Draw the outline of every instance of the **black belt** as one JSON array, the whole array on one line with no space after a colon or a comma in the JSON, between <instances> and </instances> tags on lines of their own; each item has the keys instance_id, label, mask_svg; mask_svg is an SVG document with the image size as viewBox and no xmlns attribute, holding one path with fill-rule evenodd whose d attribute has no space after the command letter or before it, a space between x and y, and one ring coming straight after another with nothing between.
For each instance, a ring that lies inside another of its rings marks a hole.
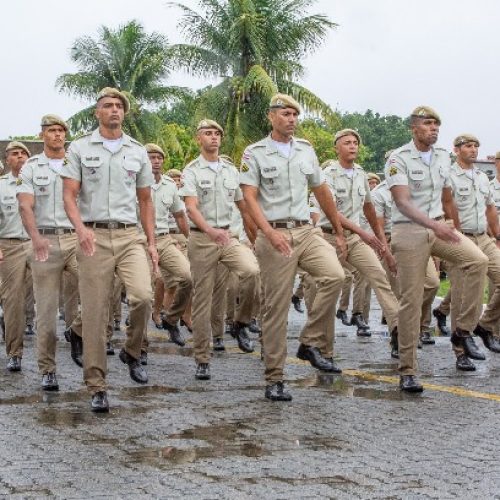
<instances>
[{"instance_id":1,"label":"black belt","mask_svg":"<svg viewBox=\"0 0 500 500\"><path fill-rule=\"evenodd\" d=\"M167 231L168 232L163 232L155 234L156 239L157 238L163 236L171 234Z\"/></svg>"},{"instance_id":2,"label":"black belt","mask_svg":"<svg viewBox=\"0 0 500 500\"><path fill-rule=\"evenodd\" d=\"M414 223L417 224L416 222L409 220L411 221L396 221L392 222L393 226L395 224L404 224L402 223L410 224ZM444 220L444 218L443 216L439 216L431 219L437 221Z\"/></svg>"},{"instance_id":3,"label":"black belt","mask_svg":"<svg viewBox=\"0 0 500 500\"><path fill-rule=\"evenodd\" d=\"M75 230L74 229L66 228L38 228L39 233L43 235L56 235L71 234L75 232Z\"/></svg>"},{"instance_id":4,"label":"black belt","mask_svg":"<svg viewBox=\"0 0 500 500\"><path fill-rule=\"evenodd\" d=\"M134 227L138 227L136 223L131 223L111 222L84 222L85 227L90 227L100 229L125 229Z\"/></svg>"},{"instance_id":5,"label":"black belt","mask_svg":"<svg viewBox=\"0 0 500 500\"><path fill-rule=\"evenodd\" d=\"M199 232L205 232L203 231L197 227L192 227L191 226L190 231ZM229 229L230 226L228 225L226 226L220 227L216 227L213 229L220 229L225 230Z\"/></svg>"},{"instance_id":6,"label":"black belt","mask_svg":"<svg viewBox=\"0 0 500 500\"><path fill-rule=\"evenodd\" d=\"M310 224L310 220L286 220L282 221L268 221L272 228L279 229L281 228L286 229L290 229L304 226Z\"/></svg>"},{"instance_id":7,"label":"black belt","mask_svg":"<svg viewBox=\"0 0 500 500\"><path fill-rule=\"evenodd\" d=\"M481 236L485 234L485 232L477 233L462 232L465 236L476 237Z\"/></svg>"},{"instance_id":8,"label":"black belt","mask_svg":"<svg viewBox=\"0 0 500 500\"><path fill-rule=\"evenodd\" d=\"M5 240L14 241L25 242L30 241L29 239L19 238L10 238L4 237L6 238L0 238L0 240Z\"/></svg>"}]
</instances>

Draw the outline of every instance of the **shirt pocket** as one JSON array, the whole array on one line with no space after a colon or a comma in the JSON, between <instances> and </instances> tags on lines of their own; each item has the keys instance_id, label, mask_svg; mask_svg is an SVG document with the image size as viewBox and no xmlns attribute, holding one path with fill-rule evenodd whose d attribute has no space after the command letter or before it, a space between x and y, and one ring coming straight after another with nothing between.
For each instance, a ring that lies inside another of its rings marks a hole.
<instances>
[{"instance_id":1,"label":"shirt pocket","mask_svg":"<svg viewBox=\"0 0 500 500\"><path fill-rule=\"evenodd\" d=\"M50 179L48 174L33 175L33 184L34 194L37 196L49 196L49 191Z\"/></svg>"},{"instance_id":2,"label":"shirt pocket","mask_svg":"<svg viewBox=\"0 0 500 500\"><path fill-rule=\"evenodd\" d=\"M16 196L15 194L11 194L5 193L7 194L3 194L0 198L0 203L2 208L2 212L6 215L10 215L16 213L17 211L17 201Z\"/></svg>"},{"instance_id":3,"label":"shirt pocket","mask_svg":"<svg viewBox=\"0 0 500 500\"><path fill-rule=\"evenodd\" d=\"M211 179L198 179L198 187L199 197L202 202L206 202L213 199L214 184Z\"/></svg>"},{"instance_id":4,"label":"shirt pocket","mask_svg":"<svg viewBox=\"0 0 500 500\"><path fill-rule=\"evenodd\" d=\"M124 162L122 166L124 171L124 177L125 183L128 187L135 186L136 182L137 176L141 169L141 165L140 158L130 157L124 159Z\"/></svg>"},{"instance_id":5,"label":"shirt pocket","mask_svg":"<svg viewBox=\"0 0 500 500\"><path fill-rule=\"evenodd\" d=\"M227 198L229 202L234 202L235 198L236 191L238 187L238 185L234 180L230 179L224 179L223 184L225 193Z\"/></svg>"},{"instance_id":6,"label":"shirt pocket","mask_svg":"<svg viewBox=\"0 0 500 500\"><path fill-rule=\"evenodd\" d=\"M455 192L455 197L458 208L464 208L468 206L470 197L472 192L471 186L467 184L457 184Z\"/></svg>"},{"instance_id":7,"label":"shirt pocket","mask_svg":"<svg viewBox=\"0 0 500 500\"><path fill-rule=\"evenodd\" d=\"M425 178L425 173L423 169L410 169L408 172L408 178L413 182L420 182L424 180Z\"/></svg>"},{"instance_id":8,"label":"shirt pocket","mask_svg":"<svg viewBox=\"0 0 500 500\"><path fill-rule=\"evenodd\" d=\"M101 180L103 175L102 169L103 161L100 159L84 158L86 159L82 159L82 179L88 181L93 182L97 182Z\"/></svg>"},{"instance_id":9,"label":"shirt pocket","mask_svg":"<svg viewBox=\"0 0 500 500\"><path fill-rule=\"evenodd\" d=\"M261 171L262 183L264 187L270 191L277 191L279 188L279 184L277 183L279 172L277 166L268 166L264 167L261 167Z\"/></svg>"}]
</instances>

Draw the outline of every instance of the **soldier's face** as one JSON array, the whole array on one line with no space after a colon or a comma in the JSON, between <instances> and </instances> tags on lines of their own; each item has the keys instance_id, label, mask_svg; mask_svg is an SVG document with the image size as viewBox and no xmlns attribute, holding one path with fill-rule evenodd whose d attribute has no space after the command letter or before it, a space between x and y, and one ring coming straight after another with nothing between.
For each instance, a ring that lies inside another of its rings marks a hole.
<instances>
[{"instance_id":1,"label":"soldier's face","mask_svg":"<svg viewBox=\"0 0 500 500\"><path fill-rule=\"evenodd\" d=\"M376 179L371 179L368 181L369 187L369 189L372 190L378 185L378 183Z\"/></svg>"},{"instance_id":2,"label":"soldier's face","mask_svg":"<svg viewBox=\"0 0 500 500\"><path fill-rule=\"evenodd\" d=\"M478 150L479 148L476 142L469 142L457 147L455 147L454 150L457 156L457 160L461 162L466 164L470 164L474 163L477 159L478 155Z\"/></svg>"},{"instance_id":3,"label":"soldier's face","mask_svg":"<svg viewBox=\"0 0 500 500\"><path fill-rule=\"evenodd\" d=\"M18 172L27 160L28 159L28 155L24 150L20 149L12 149L6 153L6 165L13 171Z\"/></svg>"},{"instance_id":4,"label":"soldier's face","mask_svg":"<svg viewBox=\"0 0 500 500\"><path fill-rule=\"evenodd\" d=\"M293 108L287 108L283 109L277 108L279 109L274 109L269 112L268 117L271 123L272 129L279 134L286 137L291 137L295 132L297 126L298 120L298 112Z\"/></svg>"},{"instance_id":5,"label":"soldier's face","mask_svg":"<svg viewBox=\"0 0 500 500\"><path fill-rule=\"evenodd\" d=\"M432 118L421 118L423 119L418 119L413 123L412 128L413 135L415 140L428 146L430 146L436 143L438 138L440 126L436 120Z\"/></svg>"},{"instance_id":6,"label":"soldier's face","mask_svg":"<svg viewBox=\"0 0 500 500\"><path fill-rule=\"evenodd\" d=\"M222 136L221 132L217 129L201 129L197 134L197 141L200 147L204 151L209 152L213 152L219 149L221 144Z\"/></svg>"},{"instance_id":7,"label":"soldier's face","mask_svg":"<svg viewBox=\"0 0 500 500\"><path fill-rule=\"evenodd\" d=\"M109 97L104 97L98 101L95 113L100 125L110 129L120 128L123 122L125 114L123 102L119 98Z\"/></svg>"},{"instance_id":8,"label":"soldier's face","mask_svg":"<svg viewBox=\"0 0 500 500\"><path fill-rule=\"evenodd\" d=\"M172 178L174 181L178 189L179 188L181 187L181 177L179 176L174 176L176 177L172 177Z\"/></svg>"},{"instance_id":9,"label":"soldier's face","mask_svg":"<svg viewBox=\"0 0 500 500\"><path fill-rule=\"evenodd\" d=\"M347 135L338 139L335 145L335 150L339 159L348 162L352 162L357 158L359 150L359 144L358 140L355 136L351 135Z\"/></svg>"},{"instance_id":10,"label":"soldier's face","mask_svg":"<svg viewBox=\"0 0 500 500\"><path fill-rule=\"evenodd\" d=\"M43 126L41 131L40 136L44 143L44 145L53 150L59 150L64 147L65 139L66 135L66 131L63 126L57 125Z\"/></svg>"},{"instance_id":11,"label":"soldier's face","mask_svg":"<svg viewBox=\"0 0 500 500\"><path fill-rule=\"evenodd\" d=\"M152 166L152 171L154 175L161 174L162 168L162 167L164 160L163 156L160 153L154 152L150 153L147 153Z\"/></svg>"}]
</instances>

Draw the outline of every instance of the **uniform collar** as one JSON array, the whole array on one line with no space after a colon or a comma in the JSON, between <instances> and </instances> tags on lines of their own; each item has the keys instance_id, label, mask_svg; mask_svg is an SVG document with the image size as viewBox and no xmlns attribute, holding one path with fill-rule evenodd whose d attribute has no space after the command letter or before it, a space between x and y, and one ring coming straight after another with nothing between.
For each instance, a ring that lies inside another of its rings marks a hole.
<instances>
[{"instance_id":1,"label":"uniform collar","mask_svg":"<svg viewBox=\"0 0 500 500\"><path fill-rule=\"evenodd\" d=\"M451 168L455 170L456 174L460 176L465 175L466 175L466 170L462 169L459 164L455 162L452 166ZM475 174L477 174L479 170L477 167L473 166L472 169L469 169Z\"/></svg>"},{"instance_id":2,"label":"uniform collar","mask_svg":"<svg viewBox=\"0 0 500 500\"><path fill-rule=\"evenodd\" d=\"M344 176L348 176L347 172L345 171L350 170L343 167L338 160L335 160L332 166L337 168L339 175ZM363 170L363 168L359 165L355 163L354 164L352 169L353 171L353 176L357 175L357 171L359 170Z\"/></svg>"},{"instance_id":3,"label":"uniform collar","mask_svg":"<svg viewBox=\"0 0 500 500\"><path fill-rule=\"evenodd\" d=\"M270 133L266 139L266 155L276 154L280 154L275 144L276 140L275 142L272 138ZM293 157L296 151L302 151L302 146L292 135L291 142L291 150L289 160Z\"/></svg>"},{"instance_id":4,"label":"uniform collar","mask_svg":"<svg viewBox=\"0 0 500 500\"><path fill-rule=\"evenodd\" d=\"M211 168L208 161L200 154L198 158L198 163L200 168ZM222 168L226 168L227 166L224 161L221 160L219 156L218 159L219 164Z\"/></svg>"},{"instance_id":5,"label":"uniform collar","mask_svg":"<svg viewBox=\"0 0 500 500\"><path fill-rule=\"evenodd\" d=\"M92 132L90 142L93 143L98 143L103 144L106 139L102 137L100 133L98 128ZM122 146L131 146L131 142L130 138L127 134L123 133L122 134Z\"/></svg>"},{"instance_id":6,"label":"uniform collar","mask_svg":"<svg viewBox=\"0 0 500 500\"><path fill-rule=\"evenodd\" d=\"M9 184L16 184L19 177L17 177L17 178L13 176L12 172L9 172L8 175L8 180Z\"/></svg>"},{"instance_id":7,"label":"uniform collar","mask_svg":"<svg viewBox=\"0 0 500 500\"><path fill-rule=\"evenodd\" d=\"M410 149L411 151L411 155L413 159L421 159L421 154L422 152L417 149L415 144L413 140L411 140L409 144ZM431 146L431 150L432 154L431 156L432 160L432 164L434 162L434 158L439 156L440 155L440 151L433 146Z\"/></svg>"}]
</instances>

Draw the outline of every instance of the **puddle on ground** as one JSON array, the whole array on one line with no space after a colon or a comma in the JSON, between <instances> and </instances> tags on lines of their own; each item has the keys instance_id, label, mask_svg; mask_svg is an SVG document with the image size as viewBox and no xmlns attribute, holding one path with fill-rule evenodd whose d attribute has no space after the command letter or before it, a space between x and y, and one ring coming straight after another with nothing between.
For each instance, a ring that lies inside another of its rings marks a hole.
<instances>
[{"instance_id":1,"label":"puddle on ground","mask_svg":"<svg viewBox=\"0 0 500 500\"><path fill-rule=\"evenodd\" d=\"M346 442L331 436L296 436L292 434L274 435L266 435L259 438L251 437L256 431L249 423L251 421L241 422L242 421L203 427L197 427L185 430L179 433L166 436L165 440L175 440L198 441L202 444L191 446L170 446L149 448L127 451L128 458L127 463L144 463L157 467L167 467L173 464L182 464L195 462L204 459L224 458L236 456L255 458L272 455L277 452L293 451L302 448L315 451L330 449L340 450L346 448Z\"/></svg>"},{"instance_id":2,"label":"puddle on ground","mask_svg":"<svg viewBox=\"0 0 500 500\"><path fill-rule=\"evenodd\" d=\"M85 391L79 392L63 392L53 391L55 392L40 391L39 393L23 396L18 396L10 398L0 398L0 405L16 405L40 403L59 403L80 401L86 393Z\"/></svg>"},{"instance_id":3,"label":"puddle on ground","mask_svg":"<svg viewBox=\"0 0 500 500\"><path fill-rule=\"evenodd\" d=\"M159 346L155 345L150 345L148 348L148 352L158 354L174 355L178 355L188 357L193 357L193 347L181 347L174 345Z\"/></svg>"},{"instance_id":4,"label":"puddle on ground","mask_svg":"<svg viewBox=\"0 0 500 500\"><path fill-rule=\"evenodd\" d=\"M314 387L326 389L336 395L351 397L356 397L373 400L409 401L408 395L403 393L398 387L385 384L383 389L371 387L368 382L357 380L350 381L333 374L326 374L318 373L310 376L306 378L290 381L290 386L303 388ZM420 395L419 399L423 398Z\"/></svg>"},{"instance_id":5,"label":"puddle on ground","mask_svg":"<svg viewBox=\"0 0 500 500\"><path fill-rule=\"evenodd\" d=\"M131 387L124 388L119 391L119 396L134 398L144 396L158 395L172 393L177 393L181 392L180 389L172 387L156 385L147 386Z\"/></svg>"}]
</instances>

